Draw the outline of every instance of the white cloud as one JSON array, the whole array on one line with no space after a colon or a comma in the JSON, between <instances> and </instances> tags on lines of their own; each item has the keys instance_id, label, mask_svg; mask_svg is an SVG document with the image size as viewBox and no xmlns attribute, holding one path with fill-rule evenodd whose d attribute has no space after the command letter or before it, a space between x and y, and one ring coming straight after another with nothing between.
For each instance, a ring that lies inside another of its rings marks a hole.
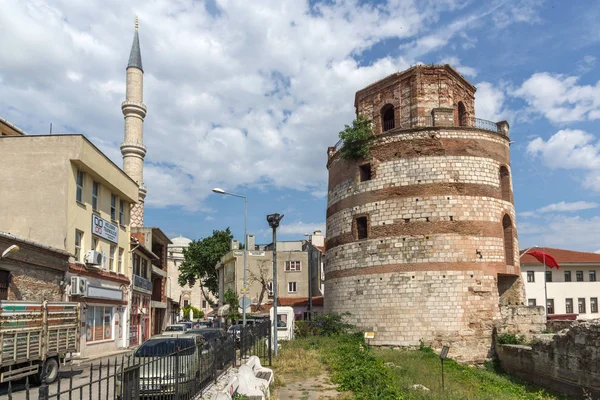
<instances>
[{"instance_id":1,"label":"white cloud","mask_svg":"<svg viewBox=\"0 0 600 400\"><path fill-rule=\"evenodd\" d=\"M450 39L482 25L497 7L461 18L439 27L444 12L465 6L454 1L389 1L384 7L357 0L322 2L265 0L259 3L243 0L216 0L217 14L207 12L204 2L181 0L132 3L115 0L100 2L13 0L0 12L0 94L0 113L29 132L46 132L51 121L55 132L81 132L91 138L120 166L118 147L123 138L123 118L119 107L125 96L125 69L132 40L134 15L140 16L140 37L144 71L144 101L149 109L144 126L144 141L148 149L144 178L148 191L146 205L153 207L179 206L191 210L203 210L203 200L215 185L233 190L238 186L272 186L306 191L323 197L326 184L326 148L337 141L337 132L354 117L353 98L356 91L378 79L416 63L418 56L447 45ZM357 62L363 52L389 38L408 42L408 53L387 55L364 65ZM461 66L463 73L474 77L475 69Z\"/></svg>"},{"instance_id":2,"label":"white cloud","mask_svg":"<svg viewBox=\"0 0 600 400\"><path fill-rule=\"evenodd\" d=\"M493 121L500 121L504 119L509 119L512 113L508 111L504 105L505 99L505 94L503 89L495 86L491 83L487 82L481 82L476 84L477 90L475 94L475 109L477 117Z\"/></svg>"},{"instance_id":3,"label":"white cloud","mask_svg":"<svg viewBox=\"0 0 600 400\"><path fill-rule=\"evenodd\" d=\"M458 72L467 77L474 77L477 75L477 71L475 68L462 65L459 58L455 56L451 56L447 57L444 57L437 63L442 64L449 64L458 71Z\"/></svg>"},{"instance_id":4,"label":"white cloud","mask_svg":"<svg viewBox=\"0 0 600 400\"><path fill-rule=\"evenodd\" d=\"M545 0L514 0L516 1L506 2L505 5L494 12L492 19L497 28L505 28L509 25L515 23L536 23L540 22L539 11Z\"/></svg>"},{"instance_id":5,"label":"white cloud","mask_svg":"<svg viewBox=\"0 0 600 400\"><path fill-rule=\"evenodd\" d=\"M555 212L572 212L592 209L600 207L600 204L593 202L581 201L571 202L567 202L561 201L561 202L550 204L546 206L539 208L534 211L530 211L519 213L520 216L525 217L534 217L541 213L541 214Z\"/></svg>"},{"instance_id":6,"label":"white cloud","mask_svg":"<svg viewBox=\"0 0 600 400\"><path fill-rule=\"evenodd\" d=\"M561 123L588 120L595 120L600 118L600 81L593 85L577 85L579 77L553 74L545 72L534 74L528 79L514 92L515 96L523 98L528 104L530 113L542 115L553 123Z\"/></svg>"},{"instance_id":7,"label":"white cloud","mask_svg":"<svg viewBox=\"0 0 600 400\"><path fill-rule=\"evenodd\" d=\"M278 234L287 235L291 235L302 236L297 240L304 239L303 234L311 234L317 230L321 230L325 235L325 223L305 223L301 221L292 222L288 224L283 219L281 226L277 229ZM265 229L260 231L262 235L267 235L272 231L269 229Z\"/></svg>"},{"instance_id":8,"label":"white cloud","mask_svg":"<svg viewBox=\"0 0 600 400\"><path fill-rule=\"evenodd\" d=\"M213 221L215 218L211 216L206 216L205 219L207 221Z\"/></svg>"},{"instance_id":9,"label":"white cloud","mask_svg":"<svg viewBox=\"0 0 600 400\"><path fill-rule=\"evenodd\" d=\"M519 245L522 249L530 247L535 245L582 251L595 251L598 247L598 237L600 237L600 216L596 216L589 218L583 218L579 216L567 216L546 214L544 219L536 220L537 224L527 223L518 223Z\"/></svg>"},{"instance_id":10,"label":"white cloud","mask_svg":"<svg viewBox=\"0 0 600 400\"><path fill-rule=\"evenodd\" d=\"M559 131L546 141L539 137L531 141L527 147L527 153L532 156L539 156L547 167L553 169L580 169L584 171L583 181L582 183L583 187L600 193L600 141L593 135L581 130L564 129Z\"/></svg>"}]
</instances>

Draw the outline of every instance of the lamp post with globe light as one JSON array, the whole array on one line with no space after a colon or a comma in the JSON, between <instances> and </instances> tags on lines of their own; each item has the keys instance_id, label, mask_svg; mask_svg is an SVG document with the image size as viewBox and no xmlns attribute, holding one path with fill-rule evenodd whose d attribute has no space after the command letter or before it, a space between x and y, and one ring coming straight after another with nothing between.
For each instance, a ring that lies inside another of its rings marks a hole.
<instances>
[{"instance_id":1,"label":"lamp post with globe light","mask_svg":"<svg viewBox=\"0 0 600 400\"><path fill-rule=\"evenodd\" d=\"M244 258L243 273L242 306L243 322L243 326L247 325L246 324L246 310L247 306L245 301L247 289L246 280L247 256L247 197L242 195L227 192L220 188L211 189L214 193L242 198L244 199Z\"/></svg>"}]
</instances>

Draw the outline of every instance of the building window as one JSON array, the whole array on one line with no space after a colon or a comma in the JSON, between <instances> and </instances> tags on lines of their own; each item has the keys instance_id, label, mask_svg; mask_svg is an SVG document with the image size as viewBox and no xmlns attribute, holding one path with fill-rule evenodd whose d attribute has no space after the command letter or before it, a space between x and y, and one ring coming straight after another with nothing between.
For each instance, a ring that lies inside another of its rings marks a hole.
<instances>
[{"instance_id":1,"label":"building window","mask_svg":"<svg viewBox=\"0 0 600 400\"><path fill-rule=\"evenodd\" d=\"M565 309L567 314L569 314L573 313L573 300L572 298L569 298L565 299Z\"/></svg>"},{"instance_id":2,"label":"building window","mask_svg":"<svg viewBox=\"0 0 600 400\"><path fill-rule=\"evenodd\" d=\"M547 271L545 272L546 282L550 282L554 281L552 279L552 271Z\"/></svg>"},{"instance_id":3,"label":"building window","mask_svg":"<svg viewBox=\"0 0 600 400\"><path fill-rule=\"evenodd\" d=\"M571 282L572 280L571 275L571 271L566 271L565 270L564 275L565 282Z\"/></svg>"},{"instance_id":4,"label":"building window","mask_svg":"<svg viewBox=\"0 0 600 400\"><path fill-rule=\"evenodd\" d=\"M88 306L86 313L86 341L89 342L107 340L112 339L112 325L113 307L94 306Z\"/></svg>"},{"instance_id":5,"label":"building window","mask_svg":"<svg viewBox=\"0 0 600 400\"><path fill-rule=\"evenodd\" d=\"M184 300L184 309L186 306L187 308L189 304L189 300L185 299L187 300Z\"/></svg>"},{"instance_id":6,"label":"building window","mask_svg":"<svg viewBox=\"0 0 600 400\"><path fill-rule=\"evenodd\" d=\"M267 284L267 291L268 289L269 293L272 293L273 291L273 282L271 281L270 280Z\"/></svg>"},{"instance_id":7,"label":"building window","mask_svg":"<svg viewBox=\"0 0 600 400\"><path fill-rule=\"evenodd\" d=\"M110 271L114 271L115 264L115 260L116 246L111 244L110 246L109 263L109 269Z\"/></svg>"},{"instance_id":8,"label":"building window","mask_svg":"<svg viewBox=\"0 0 600 400\"><path fill-rule=\"evenodd\" d=\"M536 299L534 298L532 299L528 299L528 306L536 306Z\"/></svg>"},{"instance_id":9,"label":"building window","mask_svg":"<svg viewBox=\"0 0 600 400\"><path fill-rule=\"evenodd\" d=\"M124 202L125 201L121 200L119 202L119 223L120 225L124 225Z\"/></svg>"},{"instance_id":10,"label":"building window","mask_svg":"<svg viewBox=\"0 0 600 400\"><path fill-rule=\"evenodd\" d=\"M133 254L133 274L139 276L140 276L141 261L141 257L137 254Z\"/></svg>"},{"instance_id":11,"label":"building window","mask_svg":"<svg viewBox=\"0 0 600 400\"><path fill-rule=\"evenodd\" d=\"M359 166L359 174L360 182L368 181L372 179L372 174L370 162L366 164L363 164Z\"/></svg>"},{"instance_id":12,"label":"building window","mask_svg":"<svg viewBox=\"0 0 600 400\"><path fill-rule=\"evenodd\" d=\"M207 302L208 301L204 300L202 302L202 308L205 309L207 308Z\"/></svg>"},{"instance_id":13,"label":"building window","mask_svg":"<svg viewBox=\"0 0 600 400\"><path fill-rule=\"evenodd\" d=\"M590 299L590 307L591 313L598 313L598 299L597 297L593 297L591 298Z\"/></svg>"},{"instance_id":14,"label":"building window","mask_svg":"<svg viewBox=\"0 0 600 400\"><path fill-rule=\"evenodd\" d=\"M84 180L84 172L79 169L77 169L76 184L76 200L79 202L83 202L83 198Z\"/></svg>"},{"instance_id":15,"label":"building window","mask_svg":"<svg viewBox=\"0 0 600 400\"><path fill-rule=\"evenodd\" d=\"M142 258L141 263L142 266L141 271L142 275L141 276L146 279L147 279L148 275L148 262L146 259Z\"/></svg>"},{"instance_id":16,"label":"building window","mask_svg":"<svg viewBox=\"0 0 600 400\"><path fill-rule=\"evenodd\" d=\"M92 250L97 251L98 251L98 247L99 241L97 237L93 236L92 237Z\"/></svg>"},{"instance_id":17,"label":"building window","mask_svg":"<svg viewBox=\"0 0 600 400\"><path fill-rule=\"evenodd\" d=\"M124 250L123 248L119 248L118 269L118 273L122 274L123 272L123 260Z\"/></svg>"},{"instance_id":18,"label":"building window","mask_svg":"<svg viewBox=\"0 0 600 400\"><path fill-rule=\"evenodd\" d=\"M75 260L81 263L82 251L81 249L83 237L83 232L76 230L75 233Z\"/></svg>"},{"instance_id":19,"label":"building window","mask_svg":"<svg viewBox=\"0 0 600 400\"><path fill-rule=\"evenodd\" d=\"M465 107L463 103L464 102L459 102L458 105L458 118L459 126L466 126L467 124L467 116Z\"/></svg>"},{"instance_id":20,"label":"building window","mask_svg":"<svg viewBox=\"0 0 600 400\"><path fill-rule=\"evenodd\" d=\"M384 132L389 130L394 129L395 125L394 111L394 107L392 105L388 104L383 107L381 112L382 120L382 131Z\"/></svg>"},{"instance_id":21,"label":"building window","mask_svg":"<svg viewBox=\"0 0 600 400\"><path fill-rule=\"evenodd\" d=\"M510 202L511 200L510 174L507 167L503 166L499 169L500 186L501 190L502 200Z\"/></svg>"},{"instance_id":22,"label":"building window","mask_svg":"<svg viewBox=\"0 0 600 400\"><path fill-rule=\"evenodd\" d=\"M596 280L596 271L589 271L589 281L591 282L595 282Z\"/></svg>"},{"instance_id":23,"label":"building window","mask_svg":"<svg viewBox=\"0 0 600 400\"><path fill-rule=\"evenodd\" d=\"M93 183L92 192L92 208L94 211L98 211L98 207L99 187L99 183L94 181Z\"/></svg>"},{"instance_id":24,"label":"building window","mask_svg":"<svg viewBox=\"0 0 600 400\"><path fill-rule=\"evenodd\" d=\"M532 283L535 282L535 278L534 271L527 271L527 281L528 283Z\"/></svg>"},{"instance_id":25,"label":"building window","mask_svg":"<svg viewBox=\"0 0 600 400\"><path fill-rule=\"evenodd\" d=\"M547 299L547 314L554 314L554 300L552 299Z\"/></svg>"},{"instance_id":26,"label":"building window","mask_svg":"<svg viewBox=\"0 0 600 400\"><path fill-rule=\"evenodd\" d=\"M503 227L504 237L504 241L505 259L506 265L514 265L514 249L513 245L514 241L513 226L512 221L509 215L505 214L502 221Z\"/></svg>"},{"instance_id":27,"label":"building window","mask_svg":"<svg viewBox=\"0 0 600 400\"><path fill-rule=\"evenodd\" d=\"M578 298L578 309L580 314L585 314L586 312L586 307L585 298Z\"/></svg>"},{"instance_id":28,"label":"building window","mask_svg":"<svg viewBox=\"0 0 600 400\"><path fill-rule=\"evenodd\" d=\"M286 261L285 264L285 270L286 272L301 271L301 262L299 261Z\"/></svg>"},{"instance_id":29,"label":"building window","mask_svg":"<svg viewBox=\"0 0 600 400\"><path fill-rule=\"evenodd\" d=\"M288 282L288 293L295 293L297 289L297 287L296 282Z\"/></svg>"},{"instance_id":30,"label":"building window","mask_svg":"<svg viewBox=\"0 0 600 400\"><path fill-rule=\"evenodd\" d=\"M357 239L359 240L368 238L368 228L367 217L359 217L355 219L357 220L356 221Z\"/></svg>"},{"instance_id":31,"label":"building window","mask_svg":"<svg viewBox=\"0 0 600 400\"><path fill-rule=\"evenodd\" d=\"M116 221L116 213L117 197L115 194L111 194L111 210L110 208L111 221Z\"/></svg>"},{"instance_id":32,"label":"building window","mask_svg":"<svg viewBox=\"0 0 600 400\"><path fill-rule=\"evenodd\" d=\"M583 271L576 271L576 278L577 282L583 282L584 280L583 275Z\"/></svg>"}]
</instances>

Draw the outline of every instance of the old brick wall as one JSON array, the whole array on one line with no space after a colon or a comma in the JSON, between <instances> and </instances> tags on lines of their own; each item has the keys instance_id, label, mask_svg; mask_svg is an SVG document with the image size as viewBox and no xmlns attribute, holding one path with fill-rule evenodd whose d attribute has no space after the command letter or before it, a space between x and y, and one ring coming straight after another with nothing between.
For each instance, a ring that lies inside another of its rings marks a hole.
<instances>
[{"instance_id":1,"label":"old brick wall","mask_svg":"<svg viewBox=\"0 0 600 400\"><path fill-rule=\"evenodd\" d=\"M539 341L530 346L500 345L496 346L499 359L503 368L509 372L521 378L560 392L584 399L584 388L595 398L600 395L600 319L594 320L576 321L571 328L556 335L551 340Z\"/></svg>"},{"instance_id":2,"label":"old brick wall","mask_svg":"<svg viewBox=\"0 0 600 400\"><path fill-rule=\"evenodd\" d=\"M331 152L327 166L329 170L325 280L325 311L351 312L351 322L363 329L376 332L375 345L416 346L422 340L436 347L450 343L454 357L464 361L482 361L492 354L492 332L497 321L501 318L499 305L501 294L518 303L522 301L518 286L520 270L511 181L509 143L506 135L467 126L413 127L411 120L430 117L433 108L455 109L458 100L464 103L466 113L474 116L474 88L449 68L421 66L390 76L358 92L356 98L357 112L374 116L377 136L373 141L369 160L348 161ZM387 103L395 106L396 128L382 133L380 111ZM359 165L370 162L372 179L361 181ZM356 217L366 217L366 238L359 238ZM499 171L505 167L509 178L501 181ZM509 229L505 230L502 221L505 216L510 217Z\"/></svg>"},{"instance_id":3,"label":"old brick wall","mask_svg":"<svg viewBox=\"0 0 600 400\"><path fill-rule=\"evenodd\" d=\"M518 305L512 306L504 306L500 307L500 319L497 324L497 330L498 334L506 333L522 335L529 337L534 334L542 333L546 328L546 319L544 307L540 306L533 306L533 307Z\"/></svg>"},{"instance_id":4,"label":"old brick wall","mask_svg":"<svg viewBox=\"0 0 600 400\"><path fill-rule=\"evenodd\" d=\"M29 265L25 268L10 268L11 272L11 282L9 286L8 300L19 300L40 302L45 300L52 301L62 301L62 290L60 283L64 278L66 274L62 271L58 271Z\"/></svg>"}]
</instances>

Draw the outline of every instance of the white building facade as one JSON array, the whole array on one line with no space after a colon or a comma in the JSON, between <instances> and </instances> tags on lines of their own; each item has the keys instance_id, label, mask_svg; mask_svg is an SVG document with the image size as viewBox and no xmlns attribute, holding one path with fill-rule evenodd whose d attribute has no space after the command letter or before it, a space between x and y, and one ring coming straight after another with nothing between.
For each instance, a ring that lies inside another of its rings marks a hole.
<instances>
[{"instance_id":1,"label":"white building facade","mask_svg":"<svg viewBox=\"0 0 600 400\"><path fill-rule=\"evenodd\" d=\"M546 303L548 318L556 318L563 315L576 316L577 319L589 319L600 318L599 308L600 294L600 254L549 248L539 249L555 258L559 265L559 269L546 267L532 256L524 254L521 259L521 269L522 279L525 285L526 297L527 304L531 306L540 306Z\"/></svg>"}]
</instances>

